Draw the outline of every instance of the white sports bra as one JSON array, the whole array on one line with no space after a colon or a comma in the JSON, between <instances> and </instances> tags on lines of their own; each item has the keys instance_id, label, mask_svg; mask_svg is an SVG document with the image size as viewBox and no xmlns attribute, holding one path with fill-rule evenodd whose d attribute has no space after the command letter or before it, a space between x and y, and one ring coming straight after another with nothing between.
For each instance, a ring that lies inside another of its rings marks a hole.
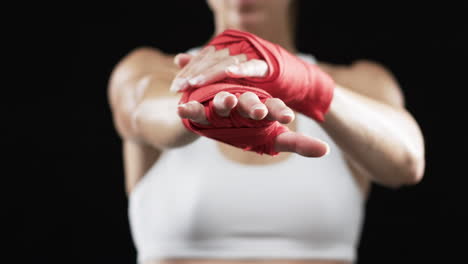
<instances>
[{"instance_id":1,"label":"white sports bra","mask_svg":"<svg viewBox=\"0 0 468 264\"><path fill-rule=\"evenodd\" d=\"M355 261L364 211L364 196L335 143L316 122L301 114L297 114L297 131L320 138L329 144L331 151L325 158L307 158L293 153L285 160L269 165L248 165L237 163L223 156L215 141L202 137L189 145L164 152L159 159L135 187L129 197L129 217L134 242L137 249L139 263L149 260L179 258L260 259L322 259ZM303 59L314 62L309 55L298 54Z\"/></svg>"}]
</instances>

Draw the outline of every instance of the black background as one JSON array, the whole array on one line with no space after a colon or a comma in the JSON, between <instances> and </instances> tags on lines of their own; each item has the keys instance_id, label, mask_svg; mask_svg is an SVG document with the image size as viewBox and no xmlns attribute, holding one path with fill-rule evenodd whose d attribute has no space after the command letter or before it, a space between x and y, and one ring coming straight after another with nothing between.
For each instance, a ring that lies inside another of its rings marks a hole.
<instances>
[{"instance_id":1,"label":"black background","mask_svg":"<svg viewBox=\"0 0 468 264\"><path fill-rule=\"evenodd\" d=\"M9 150L6 166L14 177L4 187L10 198L4 208L10 222L6 231L13 231L12 254L19 263L135 263L136 254L129 231L121 154L121 143L114 130L106 95L107 82L112 68L129 51L143 45L157 47L168 53L176 53L204 43L211 36L213 29L212 15L204 1L155 1L148 3L127 1L122 3L104 3L68 8L73 11L74 26L63 25L53 36L33 34L28 43L39 43L34 47L46 47L51 66L38 69L48 80L27 89L30 96L22 100L2 100L8 111L2 130L6 135L1 147ZM466 89L467 42L466 4L451 5L446 1L423 5L376 1L372 4L319 1L301 1L297 42L300 51L314 54L319 60L346 65L357 59L369 59L382 63L396 76L405 94L407 107L421 126L426 142L426 172L423 181L415 186L392 190L377 186L372 190L359 249L359 263L424 263L436 261L447 264L459 257L468 243L464 214L467 210L463 180L468 176L465 167L467 141L464 126L467 120L463 93ZM54 39L62 40L45 44L49 37ZM65 20L67 12L60 15Z\"/></svg>"}]
</instances>

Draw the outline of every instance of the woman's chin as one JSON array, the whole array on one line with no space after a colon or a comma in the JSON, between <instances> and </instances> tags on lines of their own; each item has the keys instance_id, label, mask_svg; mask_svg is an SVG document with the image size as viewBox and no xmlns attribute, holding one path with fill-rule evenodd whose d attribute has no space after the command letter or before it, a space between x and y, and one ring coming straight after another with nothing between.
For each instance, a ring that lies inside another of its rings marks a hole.
<instances>
[{"instance_id":1,"label":"woman's chin","mask_svg":"<svg viewBox=\"0 0 468 264\"><path fill-rule=\"evenodd\" d=\"M254 27L261 24L265 21L265 14L262 12L251 12L247 13L240 13L233 14L233 21L238 25L243 28L249 28Z\"/></svg>"}]
</instances>

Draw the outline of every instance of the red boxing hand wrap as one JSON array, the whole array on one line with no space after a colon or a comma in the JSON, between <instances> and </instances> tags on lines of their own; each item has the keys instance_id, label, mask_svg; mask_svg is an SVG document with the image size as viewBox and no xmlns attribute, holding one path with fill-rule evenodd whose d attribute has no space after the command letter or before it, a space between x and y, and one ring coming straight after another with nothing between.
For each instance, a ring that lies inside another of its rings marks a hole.
<instances>
[{"instance_id":1,"label":"red boxing hand wrap","mask_svg":"<svg viewBox=\"0 0 468 264\"><path fill-rule=\"evenodd\" d=\"M324 115L328 111L333 97L334 81L324 72L315 65L306 62L290 53L280 46L276 44L269 42L250 33L236 30L227 30L222 33L210 41L207 45L214 45L216 49L229 48L231 56L243 53L250 59L260 59L266 61L268 68L268 72L266 77L258 78L246 78L234 79L236 83L260 88L266 91L274 97L282 99L287 105L295 110L320 122L324 122Z\"/></svg>"},{"instance_id":2,"label":"red boxing hand wrap","mask_svg":"<svg viewBox=\"0 0 468 264\"><path fill-rule=\"evenodd\" d=\"M273 156L279 154L274 148L274 140L280 134L289 131L289 129L275 121L265 119L261 120L254 120L247 118L241 116L235 108L231 111L230 116L226 117L218 116L215 112L213 106L213 99L216 94L222 91L227 91L237 96L248 91L255 93L263 103L264 101L272 96L263 90L251 87L228 83L217 83L194 89L189 89L183 93L180 103L184 103L194 100L204 104L207 119L210 125L205 125L193 122L188 119L182 119L184 125L188 129L200 135L204 136L247 150L253 151L261 154L265 153Z\"/></svg>"}]
</instances>

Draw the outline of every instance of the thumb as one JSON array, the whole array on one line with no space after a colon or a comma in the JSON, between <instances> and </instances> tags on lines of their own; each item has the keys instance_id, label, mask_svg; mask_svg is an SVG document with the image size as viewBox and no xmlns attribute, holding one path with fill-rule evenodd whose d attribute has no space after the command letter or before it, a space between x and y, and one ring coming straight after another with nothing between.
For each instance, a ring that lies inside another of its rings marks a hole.
<instances>
[{"instance_id":1,"label":"thumb","mask_svg":"<svg viewBox=\"0 0 468 264\"><path fill-rule=\"evenodd\" d=\"M313 138L303 134L290 131L281 134L276 137L275 142L275 147L276 151L283 152L294 152L303 156L308 157L321 157L328 154L329 150L328 144L322 141L317 138Z\"/></svg>"}]
</instances>

